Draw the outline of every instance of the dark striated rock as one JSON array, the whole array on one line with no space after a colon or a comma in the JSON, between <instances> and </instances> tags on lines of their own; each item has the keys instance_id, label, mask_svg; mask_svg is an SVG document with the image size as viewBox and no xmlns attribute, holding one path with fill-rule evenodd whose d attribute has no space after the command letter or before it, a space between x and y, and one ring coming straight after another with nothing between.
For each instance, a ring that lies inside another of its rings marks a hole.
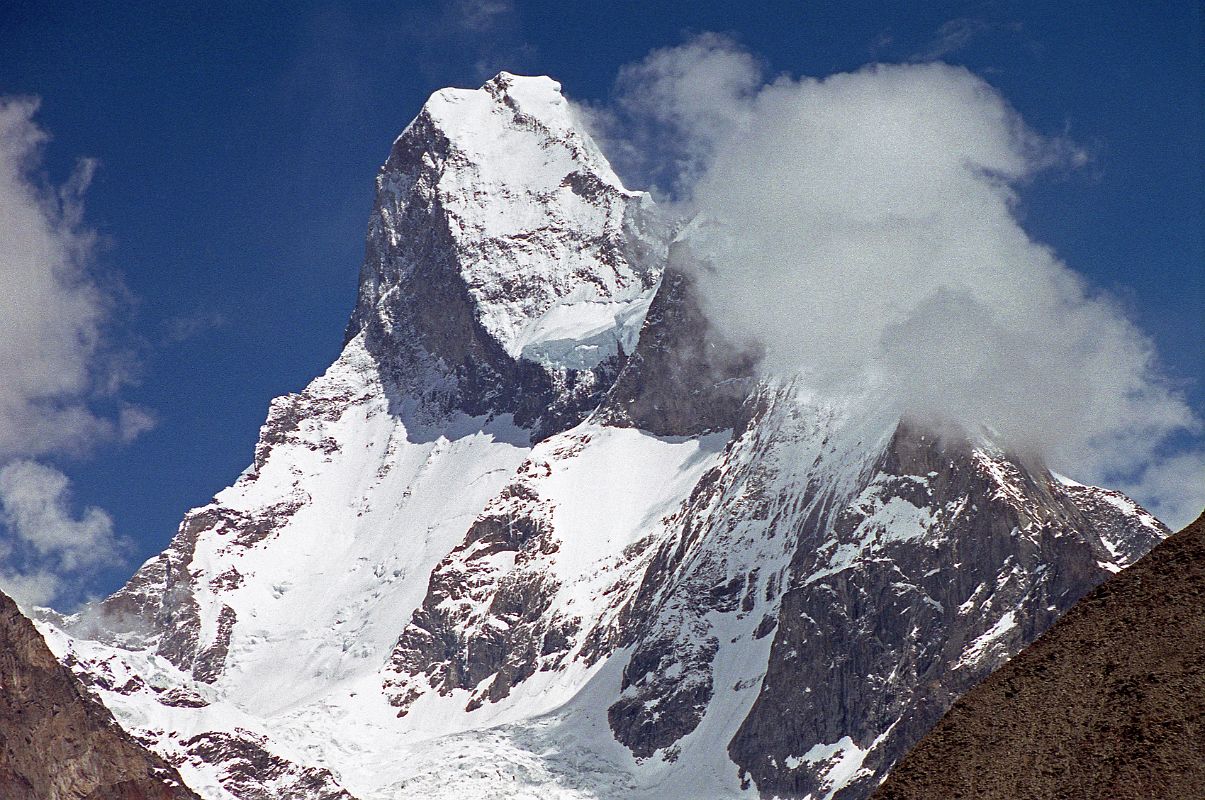
<instances>
[{"instance_id":1,"label":"dark striated rock","mask_svg":"<svg viewBox=\"0 0 1205 800\"><path fill-rule=\"evenodd\" d=\"M681 641L668 638L642 642L624 670L620 697L608 710L608 722L616 739L627 746L637 758L648 758L658 750L669 748L697 726L713 696L713 682L710 665L720 646L715 636L683 648ZM665 674L672 668L679 673L673 680L665 680Z\"/></svg>"},{"instance_id":2,"label":"dark striated rock","mask_svg":"<svg viewBox=\"0 0 1205 800\"><path fill-rule=\"evenodd\" d=\"M758 352L743 352L723 340L711 328L695 296L694 279L680 268L668 267L648 312L637 346L596 416L602 422L619 427L632 426L659 435L692 435L730 428L737 423L740 409L752 387Z\"/></svg>"},{"instance_id":3,"label":"dark striated rock","mask_svg":"<svg viewBox=\"0 0 1205 800\"><path fill-rule=\"evenodd\" d=\"M1074 603L1111 573L1098 563L1112 559L1105 542L1077 534L1091 528L1091 520L1048 473L1002 453L991 457L966 442L902 424L854 501L806 517L788 574L763 689L729 747L731 758L765 798L820 796L833 788L827 778L836 760L810 761L801 757L814 743L833 747L845 740L844 755L861 750L857 777L834 795L842 800L865 797L881 775L964 693L1025 644L1035 639ZM913 535L867 522L888 506L933 517ZM1162 525L1145 529L1131 516L1125 535L1134 551L1149 549L1160 537ZM846 564L837 554L850 545L874 555Z\"/></svg>"},{"instance_id":4,"label":"dark striated rock","mask_svg":"<svg viewBox=\"0 0 1205 800\"><path fill-rule=\"evenodd\" d=\"M873 796L874 800L927 800L931 798L990 800L1179 800L1200 796L1205 783L1205 550L1204 516L1082 599L1040 639L960 699L893 771Z\"/></svg>"},{"instance_id":5,"label":"dark striated rock","mask_svg":"<svg viewBox=\"0 0 1205 800\"><path fill-rule=\"evenodd\" d=\"M176 770L141 745L117 725L109 711L81 686L69 670L57 662L40 634L10 598L0 592L0 796L7 800L197 800L197 796L185 786Z\"/></svg>"},{"instance_id":6,"label":"dark striated rock","mask_svg":"<svg viewBox=\"0 0 1205 800\"><path fill-rule=\"evenodd\" d=\"M1148 552L1153 543L1146 539L1135 540L1127 535L1136 518L1144 520L1151 526L1163 527L1151 514L1118 491L1069 483L1061 487L1073 503L1091 522L1094 530L1106 544L1110 551L1122 559L1124 563L1132 563Z\"/></svg>"},{"instance_id":7,"label":"dark striated rock","mask_svg":"<svg viewBox=\"0 0 1205 800\"><path fill-rule=\"evenodd\" d=\"M1120 516L1106 512L1102 490L1067 487L1039 466L958 436L938 436L906 423L888 429L849 421L831 411L800 408L790 391L766 388L745 401L723 460L700 480L678 516L673 534L657 544L637 588L612 627L590 630L586 642L602 653L630 647L618 698L607 713L612 733L638 757L673 761L684 738L707 724L712 734L726 729L724 720L708 721L716 694L755 688L747 714L731 728L728 752L744 784L764 797L861 799L958 696L1037 636L1128 556L1151 548L1167 531L1141 509ZM766 645L765 674L722 672L721 662ZM1108 537L1093 532L1098 520Z\"/></svg>"},{"instance_id":8,"label":"dark striated rock","mask_svg":"<svg viewBox=\"0 0 1205 800\"><path fill-rule=\"evenodd\" d=\"M183 742L189 759L199 764L220 765L220 779L224 789L239 800L280 800L284 798L311 800L356 800L353 796L340 786L334 775L327 769L302 766L269 752L265 738L237 727L233 733L206 732Z\"/></svg>"}]
</instances>

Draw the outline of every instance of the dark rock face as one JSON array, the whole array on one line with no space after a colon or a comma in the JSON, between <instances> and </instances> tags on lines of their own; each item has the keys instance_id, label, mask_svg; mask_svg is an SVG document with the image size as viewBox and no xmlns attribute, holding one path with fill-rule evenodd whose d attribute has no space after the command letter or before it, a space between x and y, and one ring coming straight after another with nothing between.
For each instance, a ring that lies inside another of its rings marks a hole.
<instances>
[{"instance_id":1,"label":"dark rock face","mask_svg":"<svg viewBox=\"0 0 1205 800\"><path fill-rule=\"evenodd\" d=\"M766 524L744 487L757 484L760 467L744 457L744 445L755 450L756 428L765 411L758 399L751 399L743 411L722 464L702 476L682 510L676 535L660 543L641 575L632 599L623 607L613 628L594 630L592 638L610 648L632 647L633 653L623 672L618 700L608 709L608 721L615 738L640 758L648 758L661 749L672 759L676 743L696 729L706 713L715 690L712 662L721 644L707 618L713 612L745 618L753 608L752 595L758 591L758 577L762 570L756 548L735 547L731 536L742 518L750 516Z\"/></svg>"},{"instance_id":2,"label":"dark rock face","mask_svg":"<svg viewBox=\"0 0 1205 800\"><path fill-rule=\"evenodd\" d=\"M1135 539L1127 535L1133 525L1135 517L1145 520L1149 526L1161 526L1155 518L1119 492L1095 487L1072 484L1061 487L1069 498L1090 522L1111 553L1115 553L1125 563L1132 563L1146 554L1154 543L1145 538Z\"/></svg>"},{"instance_id":3,"label":"dark rock face","mask_svg":"<svg viewBox=\"0 0 1205 800\"><path fill-rule=\"evenodd\" d=\"M189 759L199 764L221 765L221 782L224 789L240 800L279 800L284 797L311 800L356 800L353 796L341 787L329 770L298 765L268 751L265 738L237 728L234 733L210 732L197 735L184 743Z\"/></svg>"},{"instance_id":4,"label":"dark rock face","mask_svg":"<svg viewBox=\"0 0 1205 800\"><path fill-rule=\"evenodd\" d=\"M23 616L10 598L0 592L0 796L14 800L198 800L170 765L145 749L117 725L109 711L80 685L68 669L58 663L31 622Z\"/></svg>"},{"instance_id":5,"label":"dark rock face","mask_svg":"<svg viewBox=\"0 0 1205 800\"><path fill-rule=\"evenodd\" d=\"M966 442L944 440L902 425L854 502L805 519L790 568L763 690L729 747L729 754L765 797L799 797L827 791L824 765L806 760L793 769L781 766L801 757L800 742L834 744L846 738L865 755L859 764L864 774L837 794L837 798L864 797L874 782L960 696L1008 656L1038 635L1110 572L1097 565L1110 557L1102 543L1075 535L1089 525L1078 506L1045 473L1003 456L987 461ZM891 506L908 513L924 509L925 531L892 530L868 519ZM876 557L833 570L841 547L871 539ZM1134 549L1157 542L1157 530L1135 537Z\"/></svg>"},{"instance_id":6,"label":"dark rock face","mask_svg":"<svg viewBox=\"0 0 1205 800\"><path fill-rule=\"evenodd\" d=\"M1205 525L1204 516L1085 597L1037 641L957 701L931 732L897 765L873 796L874 800L925 800L936 798L990 800L1079 798L1083 800L1127 800L1198 797L1205 782L1205 747L1201 735L1205 712Z\"/></svg>"},{"instance_id":7,"label":"dark rock face","mask_svg":"<svg viewBox=\"0 0 1205 800\"><path fill-rule=\"evenodd\" d=\"M1153 519L1096 514L1100 490L1069 490L1040 468L964 440L938 437L905 423L882 444L856 437L842 456L839 430L794 408L782 395L761 392L747 401L723 462L701 480L684 508L676 535L661 543L618 627L604 641L633 648L617 700L608 715L613 734L639 758L675 759L678 743L703 725L722 686L716 683L723 651L771 642L764 675L738 674L735 689L757 684L759 689L727 749L745 785L766 797L865 797L885 772L959 696L1044 630L1086 592L1109 576L1117 540L1127 541L1125 552L1145 552L1167 532ZM841 461L862 452L870 461L827 473L824 463ZM1109 527L1109 541L1089 532L1098 517ZM793 452L792 441L813 443Z\"/></svg>"},{"instance_id":8,"label":"dark rock face","mask_svg":"<svg viewBox=\"0 0 1205 800\"><path fill-rule=\"evenodd\" d=\"M598 413L597 419L611 425L636 427L658 435L687 436L731 428L736 424L740 409L753 384L753 376L758 356L757 352L742 352L713 333L695 297L694 279L680 268L667 268L646 317L639 342Z\"/></svg>"},{"instance_id":9,"label":"dark rock face","mask_svg":"<svg viewBox=\"0 0 1205 800\"><path fill-rule=\"evenodd\" d=\"M617 741L626 745L637 758L650 758L657 750L670 750L675 743L695 729L706 712L713 695L713 683L710 666L719 646L718 640L713 636L684 648L679 641L666 637L642 641L623 673L620 698L608 709L608 722ZM663 676L672 669L678 672L678 676L668 680Z\"/></svg>"}]
</instances>

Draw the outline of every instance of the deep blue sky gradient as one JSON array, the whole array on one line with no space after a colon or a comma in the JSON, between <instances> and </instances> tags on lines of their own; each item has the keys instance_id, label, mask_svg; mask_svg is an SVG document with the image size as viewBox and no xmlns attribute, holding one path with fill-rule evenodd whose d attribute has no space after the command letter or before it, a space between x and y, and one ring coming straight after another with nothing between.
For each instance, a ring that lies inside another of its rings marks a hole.
<instances>
[{"instance_id":1,"label":"deep blue sky gradient","mask_svg":"<svg viewBox=\"0 0 1205 800\"><path fill-rule=\"evenodd\" d=\"M1205 411L1205 390L1196 380L1205 364L1205 290L1202 283L1202 35L1199 3L1010 3L869 2L793 3L523 2L489 30L472 31L443 3L52 3L19 1L0 5L0 94L34 94L43 99L39 122L55 136L46 153L49 177L62 180L80 155L98 158L102 169L87 196L87 219L109 239L101 267L122 278L132 300L123 337L140 350L141 381L122 395L155 411L159 426L133 443L60 464L75 481L79 502L104 506L136 544L131 566L162 549L186 509L205 502L246 467L270 397L300 389L336 357L353 299L376 170L396 136L432 91L445 85L474 86L499 69L554 75L574 99L604 101L619 66L701 31L728 32L765 60L772 73L819 76L876 61L902 61L937 52L995 84L1038 132L1068 135L1093 153L1092 165L1072 173L1046 176L1023 192L1024 225L1096 285L1119 296L1157 341L1172 376L1184 382L1195 409ZM109 591L128 576L128 568L97 576L95 591ZM191 338L172 341L187 319L198 322Z\"/></svg>"}]
</instances>

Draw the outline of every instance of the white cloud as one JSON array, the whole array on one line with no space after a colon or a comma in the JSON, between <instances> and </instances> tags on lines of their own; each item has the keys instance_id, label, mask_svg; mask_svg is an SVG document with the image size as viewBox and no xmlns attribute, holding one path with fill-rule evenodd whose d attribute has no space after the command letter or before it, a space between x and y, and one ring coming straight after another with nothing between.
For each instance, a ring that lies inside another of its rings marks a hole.
<instances>
[{"instance_id":1,"label":"white cloud","mask_svg":"<svg viewBox=\"0 0 1205 800\"><path fill-rule=\"evenodd\" d=\"M682 46L654 50L643 61L622 67L616 81L616 100L612 105L577 105L578 111L605 150L616 171L626 180L653 190L660 196L678 196L687 191L714 156L714 148L746 120L750 101L763 86L763 68L760 61L727 36L707 32Z\"/></svg>"},{"instance_id":2,"label":"white cloud","mask_svg":"<svg viewBox=\"0 0 1205 800\"><path fill-rule=\"evenodd\" d=\"M36 455L80 449L119 433L114 421L94 413L87 402L97 390L113 386L117 365L106 360L105 327L114 302L90 273L97 236L81 224L81 199L95 168L94 162L83 160L70 180L58 189L40 185L34 178L40 167L40 148L48 137L32 120L38 104L34 99L0 99L0 318L3 326L0 354L0 460L17 455Z\"/></svg>"},{"instance_id":3,"label":"white cloud","mask_svg":"<svg viewBox=\"0 0 1205 800\"><path fill-rule=\"evenodd\" d=\"M762 343L767 371L802 373L817 390L838 393L879 388L898 400L900 413L971 429L987 425L1017 449L1038 453L1059 472L1107 485L1126 485L1172 523L1184 519L1177 496L1200 507L1205 461L1195 455L1166 459L1167 442L1177 434L1200 431L1200 420L1161 375L1153 343L1114 304L1024 231L1016 218L1017 187L1051 165L1082 163L1085 155L1067 142L1036 135L995 89L965 69L939 64L874 66L817 80L781 78L752 88L756 62L725 39L704 36L675 51L659 51L622 74L617 108L644 113L645 123L686 142L681 192L700 220L680 254L694 263L710 319L731 339ZM1176 493L1170 475L1186 483Z\"/></svg>"},{"instance_id":4,"label":"white cloud","mask_svg":"<svg viewBox=\"0 0 1205 800\"><path fill-rule=\"evenodd\" d=\"M0 98L0 466L0 501L4 508L4 536L0 538L0 585L28 603L70 598L77 582L88 579L88 568L112 564L118 550L109 517L94 508L75 520L66 512L67 479L61 472L26 458L84 452L100 442L131 439L153 424L146 410L113 401L113 395L127 379L125 359L109 345L108 329L116 303L112 294L103 289L94 272L97 235L82 222L82 197L97 165L84 159L64 186L52 187L41 178L41 149L49 137L34 121L38 101L28 98ZM99 405L117 406L111 414L97 411Z\"/></svg>"},{"instance_id":5,"label":"white cloud","mask_svg":"<svg viewBox=\"0 0 1205 800\"><path fill-rule=\"evenodd\" d=\"M0 580L19 602L45 604L71 587L66 584L86 578L89 571L122 563L125 545L115 534L112 518L100 508L87 507L77 517L71 510L68 478L57 469L31 460L19 459L0 468L0 516L7 530L5 567ZM14 562L31 566L26 570L13 570Z\"/></svg>"}]
</instances>

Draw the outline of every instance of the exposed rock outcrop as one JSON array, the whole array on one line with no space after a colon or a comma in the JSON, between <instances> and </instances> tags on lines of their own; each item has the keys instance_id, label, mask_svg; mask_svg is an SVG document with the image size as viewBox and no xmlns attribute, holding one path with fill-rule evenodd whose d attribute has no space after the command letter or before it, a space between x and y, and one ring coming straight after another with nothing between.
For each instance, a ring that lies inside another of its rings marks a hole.
<instances>
[{"instance_id":1,"label":"exposed rock outcrop","mask_svg":"<svg viewBox=\"0 0 1205 800\"><path fill-rule=\"evenodd\" d=\"M69 670L58 662L31 621L22 614L12 599L0 592L0 795L7 800L198 800L171 765L149 751L118 726L108 709L82 686Z\"/></svg>"},{"instance_id":2,"label":"exposed rock outcrop","mask_svg":"<svg viewBox=\"0 0 1205 800\"><path fill-rule=\"evenodd\" d=\"M1086 596L1037 641L957 701L931 732L900 762L873 796L874 800L927 800L938 797L953 800L1179 800L1200 796L1205 782L1205 555L1205 515Z\"/></svg>"},{"instance_id":3,"label":"exposed rock outcrop","mask_svg":"<svg viewBox=\"0 0 1205 800\"><path fill-rule=\"evenodd\" d=\"M741 407L753 387L758 352L740 350L712 331L698 303L688 264L667 269L648 311L638 344L598 412L596 418L611 425L636 427L661 436L688 436L732 428L737 424Z\"/></svg>"}]
</instances>

